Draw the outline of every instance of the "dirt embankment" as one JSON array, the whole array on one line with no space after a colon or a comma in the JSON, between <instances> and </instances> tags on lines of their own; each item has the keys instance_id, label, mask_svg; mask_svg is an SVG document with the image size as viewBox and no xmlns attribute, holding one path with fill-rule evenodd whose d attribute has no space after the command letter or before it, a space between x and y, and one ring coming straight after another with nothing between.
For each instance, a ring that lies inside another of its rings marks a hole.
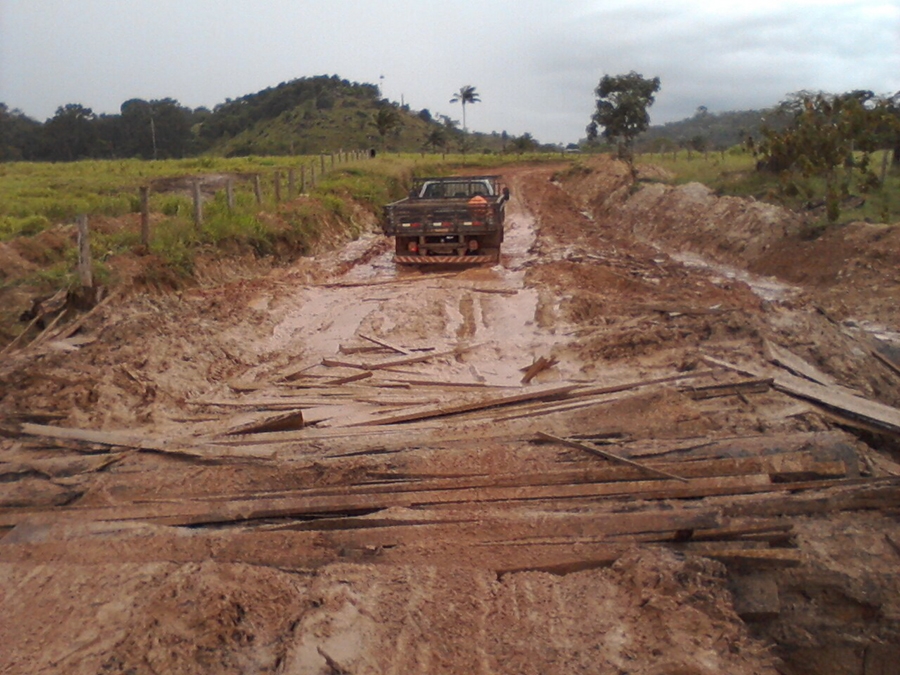
<instances>
[{"instance_id":1,"label":"dirt embankment","mask_svg":"<svg viewBox=\"0 0 900 675\"><path fill-rule=\"evenodd\" d=\"M692 251L714 261L800 286L824 309L838 320L855 319L885 324L897 331L900 326L900 252L900 225L857 222L817 231L804 215L751 199L718 196L706 186L694 183L672 188L660 183L642 183L636 191L632 189L621 169L610 171L604 168L596 178L591 171L565 183L594 216L614 226L625 228L640 239L655 242L673 251ZM619 179L610 185L610 173Z\"/></svg>"},{"instance_id":2,"label":"dirt embankment","mask_svg":"<svg viewBox=\"0 0 900 675\"><path fill-rule=\"evenodd\" d=\"M86 318L80 331L13 350L0 366L0 604L0 673L546 673L870 675L890 672L900 648L900 588L896 573L900 466L889 434L773 388L772 346L803 360L806 372L887 404L900 404L900 385L891 367L873 356L865 337L817 310L824 284L785 289L675 256L684 247L734 264L748 256L773 256L791 237L792 217L749 203L720 202L697 188L631 193L623 166L602 160L585 171L523 167L506 172L512 192L502 264L487 269L397 270L387 241L375 234L283 269L231 276L210 268L206 286L116 298ZM549 365L524 384L523 372L543 356ZM724 360L762 376L710 366ZM547 435L587 445L588 450L547 440ZM604 450L638 467L596 456Z\"/></svg>"}]
</instances>

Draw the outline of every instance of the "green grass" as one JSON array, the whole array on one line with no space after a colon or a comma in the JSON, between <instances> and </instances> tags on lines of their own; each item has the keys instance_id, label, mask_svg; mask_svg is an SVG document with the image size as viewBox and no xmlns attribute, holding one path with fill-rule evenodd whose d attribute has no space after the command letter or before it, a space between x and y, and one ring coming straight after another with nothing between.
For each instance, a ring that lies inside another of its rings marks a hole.
<instances>
[{"instance_id":1,"label":"green grass","mask_svg":"<svg viewBox=\"0 0 900 675\"><path fill-rule=\"evenodd\" d=\"M138 229L139 186L151 185L150 208L153 218L150 252L178 276L191 276L198 252L214 256L219 248L223 255L250 249L260 256L278 252L310 253L327 228L331 235L341 228L346 236L359 236L362 225L354 215L359 207L378 215L383 205L404 196L414 175L438 175L475 167L489 171L508 163L559 161L559 155L500 155L485 153L461 155L382 154L375 158L337 162L333 169L331 158L326 156L322 175L322 156L251 157L231 158L207 157L185 160L148 161L132 160L0 164L0 241L17 241L17 246L31 248L31 259L45 259L38 233L61 225L60 236L70 244L64 261L47 258L45 276L37 275L42 287L54 283L75 284L71 223L78 214L88 214L92 221L91 249L98 273L114 279L114 271L104 271L108 261L119 255L142 251ZM233 176L235 207L229 210L224 189L204 201L204 225L198 230L194 224L190 180L193 176L220 177ZM300 189L302 167L307 183L306 196L288 195L288 173L294 169L295 191ZM262 203L257 202L252 176L260 175ZM273 177L279 171L282 201L277 203ZM314 172L315 186L309 186Z\"/></svg>"},{"instance_id":2,"label":"green grass","mask_svg":"<svg viewBox=\"0 0 900 675\"><path fill-rule=\"evenodd\" d=\"M825 199L825 182L823 178L780 177L774 174L756 171L756 157L738 148L734 148L724 153L712 152L705 154L695 152L690 156L682 149L674 157L672 153L658 154L643 154L637 159L637 164L660 166L673 176L664 182L678 185L693 182L700 182L715 190L718 194L751 197L800 211L819 206ZM893 223L900 221L900 171L888 170L884 184L873 189L861 182L858 172L853 172L846 195L836 224L862 220L870 222ZM880 173L882 153L874 153L871 164L876 173ZM866 202L858 207L852 197L862 197ZM823 214L820 227L830 226Z\"/></svg>"}]
</instances>

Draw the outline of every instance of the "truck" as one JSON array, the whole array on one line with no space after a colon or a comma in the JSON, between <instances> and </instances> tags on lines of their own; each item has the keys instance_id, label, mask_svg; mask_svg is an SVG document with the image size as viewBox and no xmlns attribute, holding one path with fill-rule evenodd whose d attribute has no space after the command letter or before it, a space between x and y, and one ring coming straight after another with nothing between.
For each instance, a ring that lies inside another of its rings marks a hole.
<instances>
[{"instance_id":1,"label":"truck","mask_svg":"<svg viewBox=\"0 0 900 675\"><path fill-rule=\"evenodd\" d=\"M384 206L383 229L384 233L395 238L395 263L407 265L495 263L499 261L504 232L505 208L510 196L509 189L502 185L500 177L492 175L416 178L408 197Z\"/></svg>"}]
</instances>

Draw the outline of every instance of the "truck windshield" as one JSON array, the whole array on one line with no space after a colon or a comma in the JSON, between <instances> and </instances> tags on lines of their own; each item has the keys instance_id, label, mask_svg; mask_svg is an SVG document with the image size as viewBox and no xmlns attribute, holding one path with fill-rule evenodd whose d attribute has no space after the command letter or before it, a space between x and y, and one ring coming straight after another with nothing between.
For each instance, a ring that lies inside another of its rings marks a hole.
<instances>
[{"instance_id":1,"label":"truck windshield","mask_svg":"<svg viewBox=\"0 0 900 675\"><path fill-rule=\"evenodd\" d=\"M492 191L489 182L485 181L461 181L445 182L428 182L423 187L420 196L423 198L435 198L472 197L477 195L486 196L492 195Z\"/></svg>"}]
</instances>

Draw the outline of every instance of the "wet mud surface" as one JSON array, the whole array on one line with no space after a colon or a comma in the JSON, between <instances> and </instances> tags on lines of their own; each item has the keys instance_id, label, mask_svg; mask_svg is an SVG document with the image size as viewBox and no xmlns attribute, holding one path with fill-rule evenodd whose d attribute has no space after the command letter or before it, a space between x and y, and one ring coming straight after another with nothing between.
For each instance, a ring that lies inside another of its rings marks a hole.
<instances>
[{"instance_id":1,"label":"wet mud surface","mask_svg":"<svg viewBox=\"0 0 900 675\"><path fill-rule=\"evenodd\" d=\"M900 374L891 355L900 326L897 226L849 226L818 241L802 241L796 215L767 206L715 197L699 186L673 189L651 183L632 191L623 166L598 159L585 172L563 166L510 168L504 177L512 192L501 264L474 268L408 269L393 265L390 242L375 234L267 274L209 269L205 286L176 293L138 293L112 299L86 319L78 333L11 351L0 365L0 606L0 673L697 673L888 673L900 649L900 452L890 410L900 406ZM777 386L792 379L882 406L863 420ZM817 273L825 260L835 275Z\"/></svg>"}]
</instances>

